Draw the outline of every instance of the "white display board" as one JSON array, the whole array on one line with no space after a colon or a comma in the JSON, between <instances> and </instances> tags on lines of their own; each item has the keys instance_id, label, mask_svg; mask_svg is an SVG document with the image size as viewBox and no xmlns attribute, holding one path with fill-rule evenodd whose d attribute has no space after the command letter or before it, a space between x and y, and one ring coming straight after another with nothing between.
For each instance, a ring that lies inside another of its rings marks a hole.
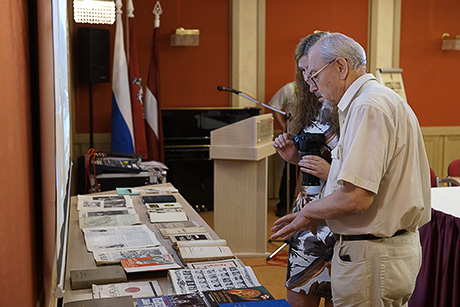
<instances>
[{"instance_id":1,"label":"white display board","mask_svg":"<svg viewBox=\"0 0 460 307\"><path fill-rule=\"evenodd\" d=\"M55 150L56 172L55 176L56 184L55 196L56 204L55 210L56 216L56 226L55 247L57 267L57 284L55 292L57 298L63 297L67 236L70 200L70 184L72 164L70 157L70 114L69 91L69 72L68 43L67 5L65 1L52 0L53 20L53 42L54 64L55 118Z\"/></svg>"},{"instance_id":2,"label":"white display board","mask_svg":"<svg viewBox=\"0 0 460 307\"><path fill-rule=\"evenodd\" d=\"M407 101L403 82L402 78L402 74L403 70L399 68L377 68L377 78L380 83L392 89L397 93L406 101Z\"/></svg>"}]
</instances>

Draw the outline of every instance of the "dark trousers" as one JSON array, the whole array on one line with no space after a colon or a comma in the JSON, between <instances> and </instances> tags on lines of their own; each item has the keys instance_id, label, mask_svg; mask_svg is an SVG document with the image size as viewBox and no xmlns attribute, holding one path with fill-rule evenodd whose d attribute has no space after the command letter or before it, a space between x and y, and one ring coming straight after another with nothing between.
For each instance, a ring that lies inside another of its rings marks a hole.
<instances>
[{"instance_id":1,"label":"dark trousers","mask_svg":"<svg viewBox=\"0 0 460 307\"><path fill-rule=\"evenodd\" d=\"M289 191L290 207L288 208L292 208L292 204L293 204L295 200L294 195L296 188L296 170L297 166L296 165L285 162L284 161L284 166L280 184L279 191L279 197L280 201L279 202L280 206L286 206L287 202L287 165L289 165L289 176L290 180L289 185Z\"/></svg>"}]
</instances>

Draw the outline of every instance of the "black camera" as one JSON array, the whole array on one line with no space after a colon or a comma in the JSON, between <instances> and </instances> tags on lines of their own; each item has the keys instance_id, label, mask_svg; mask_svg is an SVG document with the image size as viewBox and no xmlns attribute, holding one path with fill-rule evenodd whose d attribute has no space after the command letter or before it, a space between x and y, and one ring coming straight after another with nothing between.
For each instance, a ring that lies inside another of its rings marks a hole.
<instances>
[{"instance_id":1,"label":"black camera","mask_svg":"<svg viewBox=\"0 0 460 307\"><path fill-rule=\"evenodd\" d=\"M321 156L320 148L326 144L325 135L322 133L315 133L305 132L303 129L300 135L294 134L293 141L296 147L301 153L301 157L308 155L312 155ZM320 186L320 180L315 176L302 172L303 176L302 185L305 186Z\"/></svg>"}]
</instances>

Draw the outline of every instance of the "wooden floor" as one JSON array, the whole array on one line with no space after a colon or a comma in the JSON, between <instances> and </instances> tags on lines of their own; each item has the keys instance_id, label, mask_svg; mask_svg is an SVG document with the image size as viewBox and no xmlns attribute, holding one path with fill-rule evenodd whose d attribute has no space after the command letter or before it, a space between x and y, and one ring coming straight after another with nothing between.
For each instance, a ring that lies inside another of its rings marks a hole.
<instances>
[{"instance_id":1,"label":"wooden floor","mask_svg":"<svg viewBox=\"0 0 460 307\"><path fill-rule=\"evenodd\" d=\"M265 257L240 258L245 264L252 267L260 283L267 288L270 293L277 299L286 299L286 289L284 285L286 273L286 259L288 248L284 247L279 253L277 253L275 258L267 262ZM267 238L270 238L271 233L270 229L274 222L277 218L275 214L277 200L270 200L268 205L267 224ZM213 216L213 211L202 211L204 212L199 212L200 216L214 229ZM268 241L267 246L267 252L272 253L281 246L284 242L272 242Z\"/></svg>"}]
</instances>

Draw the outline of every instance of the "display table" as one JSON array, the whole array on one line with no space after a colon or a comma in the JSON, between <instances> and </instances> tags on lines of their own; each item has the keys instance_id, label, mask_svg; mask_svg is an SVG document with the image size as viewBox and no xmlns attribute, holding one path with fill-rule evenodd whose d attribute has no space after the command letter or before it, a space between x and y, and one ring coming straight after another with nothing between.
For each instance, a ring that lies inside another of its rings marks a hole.
<instances>
[{"instance_id":1,"label":"display table","mask_svg":"<svg viewBox=\"0 0 460 307\"><path fill-rule=\"evenodd\" d=\"M71 198L71 204L69 226L67 257L63 303L80 300L88 299L92 298L91 289L72 290L70 285L70 271L74 270L95 268L97 267L91 252L87 251L84 239L83 233L79 227L77 205L77 196ZM164 247L172 254L176 257L176 261L180 263L180 261L171 247L171 240L163 238L155 225L150 223L146 213L146 209L139 196L132 196L135 210L139 215L141 222L149 227L155 233L157 238ZM146 272L131 274L127 274L128 281L146 281L156 279L160 284L164 295L173 294L172 288L167 278L167 271L159 271L157 272ZM219 237L179 193L173 193L177 200L181 204L189 219L196 222L207 229L213 239L219 239ZM174 187L169 183L165 183L148 186L143 186L140 188ZM95 193L90 195L116 194L115 190L101 193Z\"/></svg>"},{"instance_id":2,"label":"display table","mask_svg":"<svg viewBox=\"0 0 460 307\"><path fill-rule=\"evenodd\" d=\"M440 187L431 189L432 211L431 221L420 228L420 237L422 248L422 264L420 272L417 279L415 290L409 302L409 306L414 307L431 307L435 306L452 307L460 306L460 294L459 290L460 280L460 256L459 252L460 248L460 187Z\"/></svg>"}]
</instances>

